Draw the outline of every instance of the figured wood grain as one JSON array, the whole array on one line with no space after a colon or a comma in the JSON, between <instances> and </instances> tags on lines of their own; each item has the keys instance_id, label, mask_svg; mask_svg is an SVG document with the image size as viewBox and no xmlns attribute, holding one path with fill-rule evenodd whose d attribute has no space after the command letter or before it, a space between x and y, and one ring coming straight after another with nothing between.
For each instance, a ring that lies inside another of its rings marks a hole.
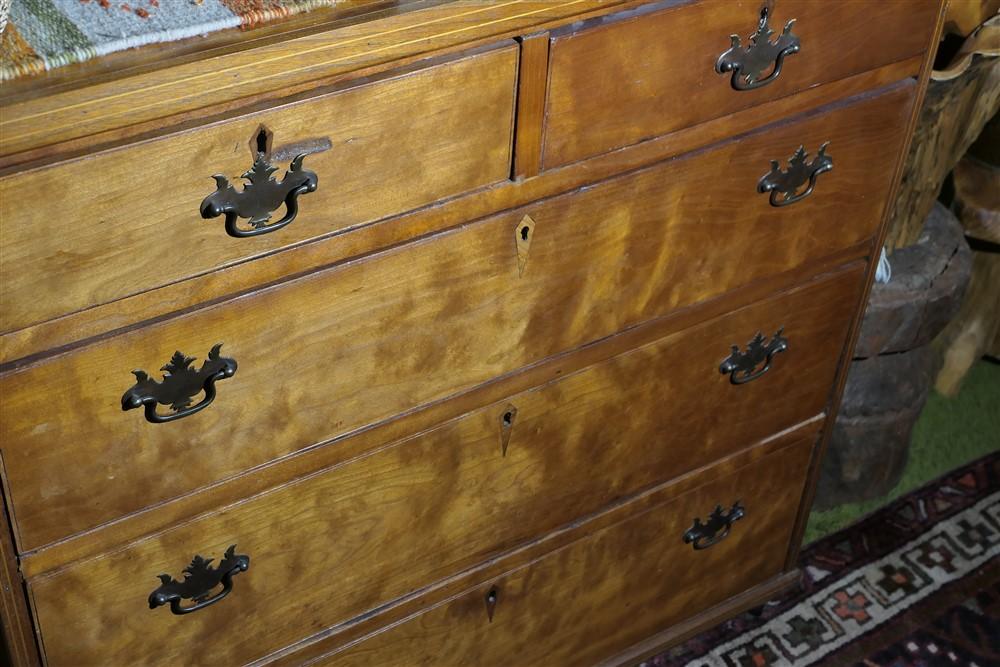
<instances>
[{"instance_id":1,"label":"figured wood grain","mask_svg":"<svg viewBox=\"0 0 1000 667\"><path fill-rule=\"evenodd\" d=\"M919 72L919 57L802 92L576 164L516 183L506 182L412 212L290 248L155 289L81 311L0 336L0 368L23 365L40 356L60 352L96 335L116 332L205 303L246 292L256 287L427 234L438 231L493 213L564 192L592 181L635 169L670 156L706 146L733 135L769 125L772 118L784 118L834 100L848 98L860 92L880 87Z\"/></svg>"},{"instance_id":2,"label":"figured wood grain","mask_svg":"<svg viewBox=\"0 0 1000 667\"><path fill-rule=\"evenodd\" d=\"M809 439L633 517L551 553L530 564L492 578L447 601L332 654L314 664L333 665L398 665L435 664L435 657L445 655L455 664L500 665L549 664L591 664L616 654L646 636L780 573L812 443ZM696 516L705 517L718 503L728 507L738 498L746 508L746 517L734 525L730 536L709 549L695 551L680 538ZM484 596L493 589L500 596L491 623L486 619Z\"/></svg>"},{"instance_id":3,"label":"figured wood grain","mask_svg":"<svg viewBox=\"0 0 1000 667\"><path fill-rule=\"evenodd\" d=\"M800 586L801 572L797 569L784 572L769 580L751 587L714 606L710 607L683 621L673 624L657 633L650 635L620 652L598 663L599 667L609 667L614 666L631 667L657 655L667 648L680 643L718 625L721 619L732 619L744 612L755 608L777 599Z\"/></svg>"},{"instance_id":4,"label":"figured wood grain","mask_svg":"<svg viewBox=\"0 0 1000 667\"><path fill-rule=\"evenodd\" d=\"M73 563L88 559L189 520L327 468L341 465L385 444L426 431L490 404L507 401L511 395L527 391L634 349L647 345L681 330L724 315L744 306L767 298L791 285L803 290L828 279L836 272L866 266L867 258L843 262L862 255L866 249L857 245L814 264L760 280L705 302L681 308L607 338L549 358L516 372L351 433L346 436L328 440L293 455L278 459L221 482L184 495L166 503L152 506L51 544L40 550L21 552L20 561L23 576L30 578L47 574ZM806 424L823 420L819 416Z\"/></svg>"},{"instance_id":5,"label":"figured wood grain","mask_svg":"<svg viewBox=\"0 0 1000 667\"><path fill-rule=\"evenodd\" d=\"M764 277L807 264L867 239L883 208L884 170L893 161L903 136L898 117L907 113L913 86L904 83L860 101L595 186L475 223L405 246L99 342L53 360L4 375L1 432L21 550L29 550L302 449L453 394L553 355ZM218 341L241 364L237 377L220 384L220 396L209 410L167 425L150 425L139 414L120 412L119 397L132 383L131 368L158 369L176 349L201 357ZM771 158L828 140L839 162L809 198L794 206L775 209L754 188ZM526 213L536 222L529 271L520 279L511 231ZM171 468L171 462L195 456L199 466ZM727 165L726 189L718 190L719 165ZM72 451L80 465L61 465ZM869 196L844 196L862 190Z\"/></svg>"},{"instance_id":6,"label":"figured wood grain","mask_svg":"<svg viewBox=\"0 0 1000 667\"><path fill-rule=\"evenodd\" d=\"M329 93L163 139L0 178L0 217L3 221L4 252L0 264L2 327L7 331L137 293L298 243L311 237L337 231L509 178L517 49L515 43L381 81ZM239 188L239 176L253 165L250 141L262 124L272 133L275 152L285 145L319 138L333 145L328 151L307 155L303 165L318 174L318 190L300 197L298 217L286 228L254 238L234 238L226 235L221 218L203 220L199 213L202 200L216 189L212 174L224 174Z\"/></svg>"},{"instance_id":7,"label":"figured wood grain","mask_svg":"<svg viewBox=\"0 0 1000 667\"><path fill-rule=\"evenodd\" d=\"M357 618L348 623L330 628L253 663L254 667L266 664L275 667L287 667L311 662L329 653L331 649L346 646L378 630L393 626L420 611L437 605L492 578L518 568L577 540L582 536L596 532L662 503L761 460L797 442L815 438L825 419L819 416L802 424L777 434L758 444L713 464L704 466L680 477L631 497L621 499L603 511L559 528L538 539L519 546L501 556L478 567L431 584L417 593L400 599L379 609L378 613Z\"/></svg>"},{"instance_id":8,"label":"figured wood grain","mask_svg":"<svg viewBox=\"0 0 1000 667\"><path fill-rule=\"evenodd\" d=\"M287 95L347 79L370 75L422 58L545 29L573 18L605 13L615 7L636 4L638 0L459 0L452 2L412 3L417 7L371 20L366 15L345 25L335 22L328 29L255 40L251 38L240 44L159 68L124 68L113 76L89 79L42 96L14 97L0 109L0 163L15 164L116 142L167 127L182 120L202 118L209 114L237 109L248 100L278 100ZM141 65L157 58L157 50L147 50L150 56L138 56Z\"/></svg>"},{"instance_id":9,"label":"figured wood grain","mask_svg":"<svg viewBox=\"0 0 1000 667\"><path fill-rule=\"evenodd\" d=\"M821 412L846 334L846 321L855 306L862 273L858 267L802 290L772 298L535 389L512 396L424 434L408 439L220 512L213 513L114 555L62 571L45 584L47 590L79 589L81 582L108 581L81 594L81 600L105 600L103 618L74 613L64 596L50 600L35 591L49 658L98 656L104 649L97 628L149 621L113 601L139 598L133 587L150 583L139 569L177 554L195 554L205 542L236 541L263 568L254 585L242 593L247 609L269 607L272 599L281 598L311 612L260 619L266 624L253 644L220 644L211 658L229 665L281 648L303 636L352 618L592 512L613 501L726 456ZM760 380L736 386L716 370L738 331L740 340L782 326L792 346ZM134 639L120 657L146 664L166 657L161 643L125 630ZM170 631L179 650L200 640L198 623L177 623ZM297 572L337 572L336 596ZM513 411L506 455L498 445L503 414ZM118 572L125 562L132 575L106 580L92 568ZM46 623L54 605L60 608L58 623ZM602 470L600 475L580 475L580 469Z\"/></svg>"},{"instance_id":10,"label":"figured wood grain","mask_svg":"<svg viewBox=\"0 0 1000 667\"><path fill-rule=\"evenodd\" d=\"M733 91L729 76L715 73L716 58L730 47L729 35L738 34L745 45L757 26L761 4L758 0L712 0L689 6L685 3L664 3L668 8L650 13L647 8L594 20L594 27L579 29L574 25L553 37L550 52L550 82L546 111L543 168L551 168L643 140L818 85L922 53L927 44L939 3L935 0L892 0L876 3L855 1L824 3L811 0L780 0L772 4L770 27L778 34L787 20L796 19L793 32L801 39L801 52L787 57L779 78L755 91Z\"/></svg>"}]
</instances>

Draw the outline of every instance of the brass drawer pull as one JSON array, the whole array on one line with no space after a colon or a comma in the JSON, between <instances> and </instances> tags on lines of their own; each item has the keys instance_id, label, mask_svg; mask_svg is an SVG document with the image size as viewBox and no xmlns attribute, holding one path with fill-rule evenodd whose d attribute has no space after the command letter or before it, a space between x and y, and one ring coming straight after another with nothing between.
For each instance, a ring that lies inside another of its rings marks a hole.
<instances>
[{"instance_id":1,"label":"brass drawer pull","mask_svg":"<svg viewBox=\"0 0 1000 667\"><path fill-rule=\"evenodd\" d=\"M789 20L776 40L772 42L771 37L773 33L768 24L768 7L761 8L759 23L756 32L750 35L748 45L744 48L738 35L731 35L731 47L720 55L715 66L716 72L720 74L732 72L731 81L732 88L739 91L753 90L762 87L775 80L780 74L785 57L800 52L800 39L790 32L796 19ZM763 78L759 78L770 67L771 73Z\"/></svg>"},{"instance_id":2,"label":"brass drawer pull","mask_svg":"<svg viewBox=\"0 0 1000 667\"><path fill-rule=\"evenodd\" d=\"M161 382L153 381L144 370L132 370L137 382L122 396L122 407L124 411L145 406L145 418L151 423L164 423L192 415L208 406L216 398L215 382L232 377L238 368L235 359L221 357L219 352L223 343L218 343L210 350L208 357L199 370L191 368L194 357L188 357L179 351L175 352L170 361L160 369L166 373ZM157 404L170 406L172 413L162 414L157 411ZM191 406L192 398L203 390L205 398Z\"/></svg>"},{"instance_id":3,"label":"brass drawer pull","mask_svg":"<svg viewBox=\"0 0 1000 667\"><path fill-rule=\"evenodd\" d=\"M825 151L830 142L823 143L812 162L807 162L808 154L804 151L804 146L800 146L789 160L787 170L782 171L777 160L771 160L771 170L760 179L757 189L759 193L770 193L769 201L772 206L779 207L790 205L804 199L812 193L819 175L831 170L833 166L832 158ZM796 191L807 183L808 187L800 192Z\"/></svg>"},{"instance_id":4,"label":"brass drawer pull","mask_svg":"<svg viewBox=\"0 0 1000 667\"><path fill-rule=\"evenodd\" d=\"M721 364L719 368L720 373L729 375L731 383L735 385L743 384L754 380L765 374L770 368L775 355L788 349L788 340L782 336L783 326L774 335L769 342L759 330L750 341L745 352L740 351L738 345L732 345L730 354Z\"/></svg>"},{"instance_id":5,"label":"brass drawer pull","mask_svg":"<svg viewBox=\"0 0 1000 667\"><path fill-rule=\"evenodd\" d=\"M693 545L694 550L706 549L720 542L727 537L731 530L732 524L741 519L745 516L745 511L740 502L736 501L728 512L724 511L721 505L717 505L705 524L699 518L695 518L691 527L684 533L683 538L684 543Z\"/></svg>"},{"instance_id":6,"label":"brass drawer pull","mask_svg":"<svg viewBox=\"0 0 1000 667\"><path fill-rule=\"evenodd\" d=\"M151 610L169 603L172 614L183 615L202 609L218 602L224 598L232 591L233 585L232 579L235 575L248 570L250 562L249 556L235 554L236 545L231 545L227 550L222 561L214 568L210 567L213 560L196 555L190 564L183 570L184 576L180 582L165 573L158 576L162 584L149 595L148 602ZM186 607L181 604L183 599L191 600L195 603ZM212 591L222 585L222 590L212 596Z\"/></svg>"},{"instance_id":7,"label":"brass drawer pull","mask_svg":"<svg viewBox=\"0 0 1000 667\"><path fill-rule=\"evenodd\" d=\"M275 231L289 225L297 216L299 196L317 190L319 176L301 166L307 153L300 153L293 158L282 181L276 181L272 175L278 169L270 163L271 134L262 126L253 141L255 159L251 168L241 176L249 182L238 192L225 175L214 174L217 189L203 200L200 211L203 218L208 219L225 214L225 229L230 236L241 238L253 237ZM270 223L273 212L283 204L286 208L286 213L279 221ZM249 228L240 228L236 224L240 218L248 219Z\"/></svg>"}]
</instances>

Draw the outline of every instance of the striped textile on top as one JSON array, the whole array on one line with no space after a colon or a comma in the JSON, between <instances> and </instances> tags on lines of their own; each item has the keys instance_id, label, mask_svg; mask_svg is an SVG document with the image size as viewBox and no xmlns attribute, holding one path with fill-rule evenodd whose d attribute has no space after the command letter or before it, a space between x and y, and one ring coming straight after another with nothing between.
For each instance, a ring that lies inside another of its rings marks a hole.
<instances>
[{"instance_id":1,"label":"striped textile on top","mask_svg":"<svg viewBox=\"0 0 1000 667\"><path fill-rule=\"evenodd\" d=\"M174 41L235 27L249 28L266 22L319 7L337 4L344 0L13 0L10 4L8 18L0 43L0 81L80 62L106 54L148 44ZM0 11L6 2L0 0Z\"/></svg>"}]
</instances>

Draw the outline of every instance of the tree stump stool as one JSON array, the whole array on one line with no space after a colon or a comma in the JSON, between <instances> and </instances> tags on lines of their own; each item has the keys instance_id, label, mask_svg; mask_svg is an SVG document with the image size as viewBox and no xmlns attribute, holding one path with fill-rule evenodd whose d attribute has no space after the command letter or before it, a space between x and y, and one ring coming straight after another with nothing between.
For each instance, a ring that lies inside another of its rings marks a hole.
<instances>
[{"instance_id":1,"label":"tree stump stool","mask_svg":"<svg viewBox=\"0 0 1000 667\"><path fill-rule=\"evenodd\" d=\"M848 502L859 502L884 495L897 483L905 465L913 426L925 403L936 369L936 357L929 344L958 311L971 274L971 253L963 235L963 229L952 213L937 203L927 217L919 241L892 254L892 281L873 286L840 408L822 466L814 508L825 509Z\"/></svg>"}]
</instances>

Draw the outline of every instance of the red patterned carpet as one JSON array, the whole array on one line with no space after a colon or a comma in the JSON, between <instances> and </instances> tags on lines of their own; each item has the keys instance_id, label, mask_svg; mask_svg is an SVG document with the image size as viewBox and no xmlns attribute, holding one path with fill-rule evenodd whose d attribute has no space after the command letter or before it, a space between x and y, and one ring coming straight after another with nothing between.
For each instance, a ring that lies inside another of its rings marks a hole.
<instances>
[{"instance_id":1,"label":"red patterned carpet","mask_svg":"<svg viewBox=\"0 0 1000 667\"><path fill-rule=\"evenodd\" d=\"M762 608L730 620L643 664L647 667L769 667L773 665L811 665L881 667L1000 667L1000 453L995 453L951 473L903 497L852 526L815 543L803 552L801 586Z\"/></svg>"}]
</instances>

